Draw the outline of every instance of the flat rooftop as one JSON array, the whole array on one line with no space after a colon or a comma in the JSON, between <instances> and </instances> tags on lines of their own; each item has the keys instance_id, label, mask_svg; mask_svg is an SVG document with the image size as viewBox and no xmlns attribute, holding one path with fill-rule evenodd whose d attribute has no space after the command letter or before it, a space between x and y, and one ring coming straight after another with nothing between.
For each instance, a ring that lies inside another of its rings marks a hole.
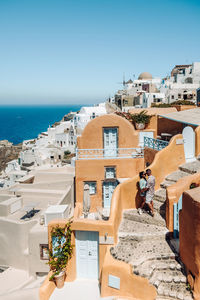
<instances>
[{"instance_id":1,"label":"flat rooftop","mask_svg":"<svg viewBox=\"0 0 200 300\"><path fill-rule=\"evenodd\" d=\"M178 112L173 112L166 114L159 114L160 116L168 119L171 120L182 123L194 126L199 126L200 124L200 108L193 108L195 109L190 109Z\"/></svg>"}]
</instances>

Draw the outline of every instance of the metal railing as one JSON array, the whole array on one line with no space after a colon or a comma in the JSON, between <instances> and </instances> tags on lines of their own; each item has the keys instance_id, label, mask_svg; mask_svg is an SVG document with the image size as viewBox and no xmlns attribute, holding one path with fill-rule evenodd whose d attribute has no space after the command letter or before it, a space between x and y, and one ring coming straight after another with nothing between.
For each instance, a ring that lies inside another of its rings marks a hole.
<instances>
[{"instance_id":1,"label":"metal railing","mask_svg":"<svg viewBox=\"0 0 200 300\"><path fill-rule=\"evenodd\" d=\"M141 148L121 148L101 149L76 149L76 158L77 160L102 159L114 159L133 158L137 158L144 157L144 149L140 147Z\"/></svg>"},{"instance_id":2,"label":"metal railing","mask_svg":"<svg viewBox=\"0 0 200 300\"><path fill-rule=\"evenodd\" d=\"M168 146L169 142L157 139L146 137L144 137L144 147L146 147L160 151L161 150Z\"/></svg>"}]
</instances>

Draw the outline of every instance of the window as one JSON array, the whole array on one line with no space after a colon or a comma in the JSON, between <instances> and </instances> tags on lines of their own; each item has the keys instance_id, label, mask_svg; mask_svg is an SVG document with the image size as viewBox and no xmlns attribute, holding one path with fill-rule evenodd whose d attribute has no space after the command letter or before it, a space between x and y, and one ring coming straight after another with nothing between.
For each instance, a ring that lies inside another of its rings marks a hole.
<instances>
[{"instance_id":1,"label":"window","mask_svg":"<svg viewBox=\"0 0 200 300\"><path fill-rule=\"evenodd\" d=\"M114 167L105 167L105 178L108 179L115 178L116 176L116 168Z\"/></svg>"},{"instance_id":2,"label":"window","mask_svg":"<svg viewBox=\"0 0 200 300\"><path fill-rule=\"evenodd\" d=\"M92 195L96 194L96 182L86 182L84 183L89 185L89 191L90 195Z\"/></svg>"},{"instance_id":3,"label":"window","mask_svg":"<svg viewBox=\"0 0 200 300\"><path fill-rule=\"evenodd\" d=\"M181 98L181 94L178 94L178 98Z\"/></svg>"},{"instance_id":4,"label":"window","mask_svg":"<svg viewBox=\"0 0 200 300\"><path fill-rule=\"evenodd\" d=\"M49 251L48 244L41 244L39 245L40 247L40 259L43 260L49 260Z\"/></svg>"},{"instance_id":5,"label":"window","mask_svg":"<svg viewBox=\"0 0 200 300\"><path fill-rule=\"evenodd\" d=\"M173 96L172 94L171 99L174 99L174 95Z\"/></svg>"}]
</instances>

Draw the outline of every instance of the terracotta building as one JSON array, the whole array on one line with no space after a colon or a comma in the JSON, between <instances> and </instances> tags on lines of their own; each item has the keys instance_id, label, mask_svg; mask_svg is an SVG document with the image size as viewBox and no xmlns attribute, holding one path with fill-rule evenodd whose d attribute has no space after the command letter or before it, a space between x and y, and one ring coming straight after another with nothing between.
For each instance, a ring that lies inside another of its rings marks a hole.
<instances>
[{"instance_id":1,"label":"terracotta building","mask_svg":"<svg viewBox=\"0 0 200 300\"><path fill-rule=\"evenodd\" d=\"M115 188L119 183L126 179L134 176L145 167L141 148L139 146L139 133L134 128L132 124L123 118L116 115L104 115L106 116L99 117L89 123L86 127L81 137L78 138L77 145L76 174L76 201L81 203L83 199L84 184L89 184L91 201L91 211L96 211L97 206L98 207L110 208L112 195Z\"/></svg>"}]
</instances>

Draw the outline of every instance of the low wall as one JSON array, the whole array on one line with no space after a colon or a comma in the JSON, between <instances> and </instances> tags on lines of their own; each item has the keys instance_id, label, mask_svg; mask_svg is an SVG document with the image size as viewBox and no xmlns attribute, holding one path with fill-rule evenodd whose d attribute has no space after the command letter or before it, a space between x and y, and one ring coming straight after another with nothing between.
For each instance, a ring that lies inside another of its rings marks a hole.
<instances>
[{"instance_id":1,"label":"low wall","mask_svg":"<svg viewBox=\"0 0 200 300\"><path fill-rule=\"evenodd\" d=\"M193 295L195 300L200 300L200 251L199 253L200 245L200 188L196 188L183 193L182 209L180 212L180 253L181 259L185 265L188 271L190 271L194 277L193 277L189 273L188 278L190 275L190 282L193 286L194 292L193 290ZM191 278L194 280L191 283Z\"/></svg>"},{"instance_id":2,"label":"low wall","mask_svg":"<svg viewBox=\"0 0 200 300\"><path fill-rule=\"evenodd\" d=\"M182 111L196 108L196 105L173 105L173 108L174 106L177 110L178 111Z\"/></svg>"},{"instance_id":3,"label":"low wall","mask_svg":"<svg viewBox=\"0 0 200 300\"><path fill-rule=\"evenodd\" d=\"M122 297L126 299L135 299L146 300L148 294L148 300L155 300L157 293L155 287L149 284L148 280L146 278L134 275L132 271L132 267L128 264L124 262L114 259L110 254L110 247L109 247L106 254L105 258L102 272L101 285L101 297L118 296ZM109 286L108 279L110 275L117 277L120 281L120 289L114 288Z\"/></svg>"},{"instance_id":4,"label":"low wall","mask_svg":"<svg viewBox=\"0 0 200 300\"><path fill-rule=\"evenodd\" d=\"M166 225L170 232L173 232L173 204L178 202L179 199L183 192L189 189L190 185L194 182L195 183L200 184L200 173L195 173L197 174L189 175L180 179L179 181L167 188L167 192L166 209Z\"/></svg>"},{"instance_id":5,"label":"low wall","mask_svg":"<svg viewBox=\"0 0 200 300\"><path fill-rule=\"evenodd\" d=\"M49 299L56 287L54 282L53 281L49 281L50 276L51 278L52 272L48 272L50 273L47 276L47 277L42 285L39 290L39 299L42 300L49 300Z\"/></svg>"}]
</instances>

